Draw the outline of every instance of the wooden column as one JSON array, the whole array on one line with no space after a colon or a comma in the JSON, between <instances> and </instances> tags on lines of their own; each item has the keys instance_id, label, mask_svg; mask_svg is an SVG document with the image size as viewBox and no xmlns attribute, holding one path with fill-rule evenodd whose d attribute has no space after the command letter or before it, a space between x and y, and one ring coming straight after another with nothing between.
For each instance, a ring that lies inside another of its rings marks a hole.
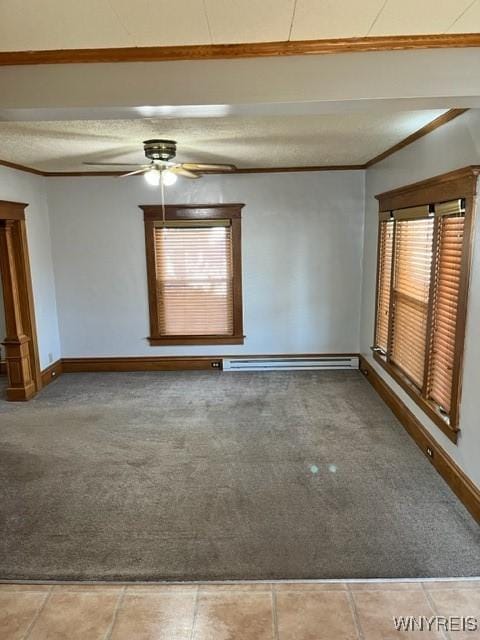
<instances>
[{"instance_id":1,"label":"wooden column","mask_svg":"<svg viewBox=\"0 0 480 640\"><path fill-rule=\"evenodd\" d=\"M0 201L0 269L3 291L5 314L6 336L2 344L5 350L8 384L6 394L9 401L25 401L35 395L41 386L33 308L24 216L25 205Z\"/></svg>"}]
</instances>

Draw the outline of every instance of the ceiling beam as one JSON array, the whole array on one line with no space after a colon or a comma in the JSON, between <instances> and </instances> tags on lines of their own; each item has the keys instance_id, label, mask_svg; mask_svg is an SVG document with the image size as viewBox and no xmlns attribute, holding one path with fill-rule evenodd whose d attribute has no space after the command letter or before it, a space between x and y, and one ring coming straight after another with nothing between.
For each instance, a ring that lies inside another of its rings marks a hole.
<instances>
[{"instance_id":1,"label":"ceiling beam","mask_svg":"<svg viewBox=\"0 0 480 640\"><path fill-rule=\"evenodd\" d=\"M480 65L480 46L475 48L443 49L428 49L413 51L379 51L375 53L345 53L341 55L280 56L243 59L89 64L68 64L29 66L0 66L0 110L65 109L143 108L147 105L158 105L173 108L186 105L195 108L202 105L235 107L292 103L326 103L333 104L365 101L368 110L374 100L380 105L389 101L427 100L445 98L447 107L471 107L480 95L480 74L474 72Z\"/></svg>"},{"instance_id":2,"label":"ceiling beam","mask_svg":"<svg viewBox=\"0 0 480 640\"><path fill-rule=\"evenodd\" d=\"M285 102L238 104L229 105L221 104L127 107L81 107L0 109L0 124L4 122L33 122L74 121L133 120L156 119L163 120L193 118L271 117L278 116L304 116L335 115L372 112L386 114L398 111L446 110L456 108L480 108L480 96L446 97L437 96L422 98L359 99L329 101Z\"/></svg>"}]
</instances>

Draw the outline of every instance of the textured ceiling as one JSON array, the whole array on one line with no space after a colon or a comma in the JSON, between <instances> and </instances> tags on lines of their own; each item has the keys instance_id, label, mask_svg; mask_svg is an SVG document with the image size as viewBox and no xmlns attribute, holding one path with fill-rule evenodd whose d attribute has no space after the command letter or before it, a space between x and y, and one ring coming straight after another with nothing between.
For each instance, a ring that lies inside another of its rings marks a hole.
<instances>
[{"instance_id":1,"label":"textured ceiling","mask_svg":"<svg viewBox=\"0 0 480 640\"><path fill-rule=\"evenodd\" d=\"M144 160L142 141L149 138L172 138L178 141L179 152L177 158L183 161L226 162L236 164L239 168L353 164L360 164L384 151L440 115L445 110L425 110L387 113L359 113L300 116L149 119L124 120L40 122L0 122L0 159L47 171L63 171L96 170L82 165L82 161L139 162Z\"/></svg>"},{"instance_id":2,"label":"textured ceiling","mask_svg":"<svg viewBox=\"0 0 480 640\"><path fill-rule=\"evenodd\" d=\"M145 0L0 0L0 51L175 45L232 43L332 38L381 35L475 32L480 31L480 0L296 0Z\"/></svg>"}]
</instances>

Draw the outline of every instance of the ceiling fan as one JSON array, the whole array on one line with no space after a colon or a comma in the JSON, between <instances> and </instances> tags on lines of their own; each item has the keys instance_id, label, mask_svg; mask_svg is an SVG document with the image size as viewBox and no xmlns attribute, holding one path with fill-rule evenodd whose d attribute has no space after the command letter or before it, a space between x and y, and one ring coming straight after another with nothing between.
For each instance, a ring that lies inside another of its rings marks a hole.
<instances>
[{"instance_id":1,"label":"ceiling fan","mask_svg":"<svg viewBox=\"0 0 480 640\"><path fill-rule=\"evenodd\" d=\"M214 171L219 172L232 172L236 170L235 165L225 164L193 163L195 162L178 163L171 160L176 156L177 141L161 139L143 141L145 157L151 162L143 164L129 163L85 162L83 164L90 166L125 166L132 167L136 166L140 168L122 175L121 177L143 174L147 182L153 186L174 184L179 176L191 179L198 179L201 173Z\"/></svg>"}]
</instances>

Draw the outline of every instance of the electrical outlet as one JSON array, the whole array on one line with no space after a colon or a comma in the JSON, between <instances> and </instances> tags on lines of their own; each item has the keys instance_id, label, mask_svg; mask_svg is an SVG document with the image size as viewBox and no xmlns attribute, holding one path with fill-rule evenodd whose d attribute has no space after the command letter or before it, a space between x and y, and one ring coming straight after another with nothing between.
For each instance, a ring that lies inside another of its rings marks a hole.
<instances>
[{"instance_id":1,"label":"electrical outlet","mask_svg":"<svg viewBox=\"0 0 480 640\"><path fill-rule=\"evenodd\" d=\"M211 364L212 368L214 368L219 369L220 367L220 363L218 362L212 362Z\"/></svg>"},{"instance_id":2,"label":"electrical outlet","mask_svg":"<svg viewBox=\"0 0 480 640\"><path fill-rule=\"evenodd\" d=\"M433 458L434 456L434 450L432 448L428 447L426 449L426 453L428 457Z\"/></svg>"}]
</instances>

